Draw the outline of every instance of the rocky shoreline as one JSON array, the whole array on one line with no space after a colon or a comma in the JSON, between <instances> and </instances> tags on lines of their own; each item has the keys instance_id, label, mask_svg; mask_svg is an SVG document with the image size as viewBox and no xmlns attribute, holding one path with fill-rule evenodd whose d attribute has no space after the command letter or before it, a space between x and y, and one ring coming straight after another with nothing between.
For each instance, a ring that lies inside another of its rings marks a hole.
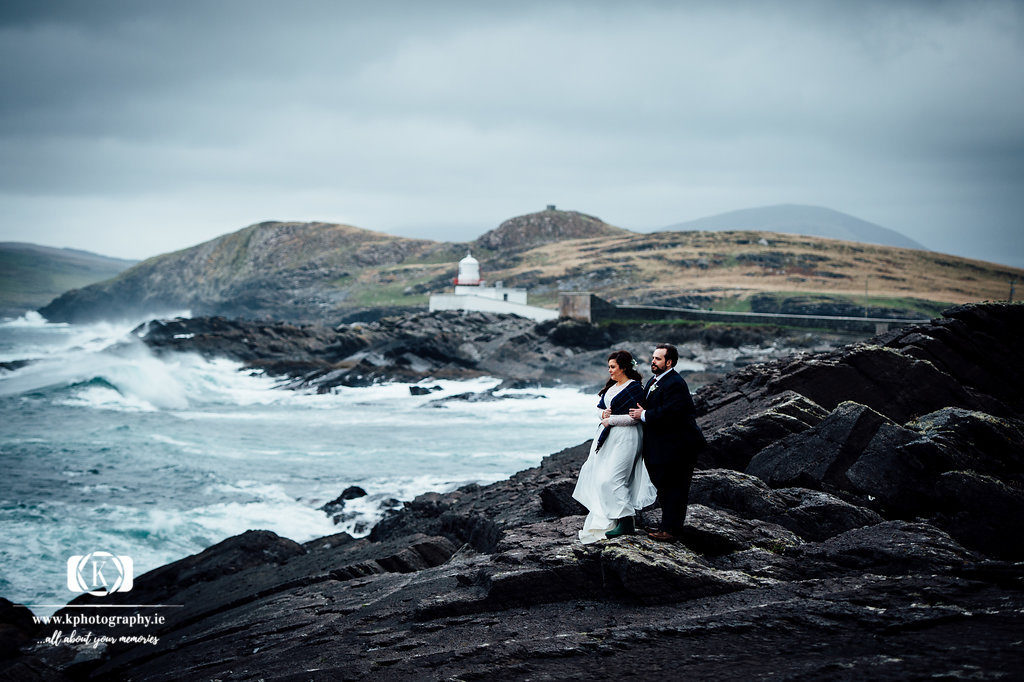
<instances>
[{"instance_id":1,"label":"rocky shoreline","mask_svg":"<svg viewBox=\"0 0 1024 682\"><path fill-rule=\"evenodd\" d=\"M698 369L690 374L691 387L706 384L741 366L792 356L796 351L830 349L858 337L824 332L808 333L767 327L684 325L651 323L596 325L566 319L540 323L516 316L477 312L435 312L382 318L373 322L342 325L335 327L226 319L221 317L154 320L138 327L133 333L157 353L192 352L208 357L226 357L242 362L248 368L282 378L286 387L327 392L338 386L362 386L389 381L417 382L426 379L458 379L489 376L505 380L507 386L588 386L600 372L611 349L627 348L645 362L653 345L664 340L679 345L682 359Z\"/></svg>"},{"instance_id":2,"label":"rocky shoreline","mask_svg":"<svg viewBox=\"0 0 1024 682\"><path fill-rule=\"evenodd\" d=\"M498 483L418 496L382 520L365 539L339 534L301 544L255 529L137 578L133 592L102 597L104 604L171 604L179 608L138 610L138 614L166 617L159 626L94 628L96 635L155 635L157 643L53 647L22 607L0 604L8 660L3 679L279 679L608 679L634 675L705 679L1017 679L1024 670L1024 426L1024 362L1019 351L1024 325L1024 306L988 304L953 308L941 319L836 350L747 366L700 390L695 401L710 444L695 475L684 542L663 545L636 534L583 547L574 538L584 511L569 496L588 442L546 457L540 465ZM641 513L647 524L657 521L658 508ZM172 326L163 338L195 332L188 332ZM98 601L83 595L72 606Z\"/></svg>"}]
</instances>

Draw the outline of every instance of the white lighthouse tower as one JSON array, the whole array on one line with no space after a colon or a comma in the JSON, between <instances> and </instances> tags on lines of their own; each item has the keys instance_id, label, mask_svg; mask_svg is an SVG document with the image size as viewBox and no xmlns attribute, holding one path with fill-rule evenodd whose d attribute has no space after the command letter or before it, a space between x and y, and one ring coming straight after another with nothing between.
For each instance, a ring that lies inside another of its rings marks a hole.
<instances>
[{"instance_id":1,"label":"white lighthouse tower","mask_svg":"<svg viewBox=\"0 0 1024 682\"><path fill-rule=\"evenodd\" d=\"M478 286L482 284L480 277L479 262L468 252L465 258L461 259L458 265L458 274L455 281L455 286Z\"/></svg>"}]
</instances>

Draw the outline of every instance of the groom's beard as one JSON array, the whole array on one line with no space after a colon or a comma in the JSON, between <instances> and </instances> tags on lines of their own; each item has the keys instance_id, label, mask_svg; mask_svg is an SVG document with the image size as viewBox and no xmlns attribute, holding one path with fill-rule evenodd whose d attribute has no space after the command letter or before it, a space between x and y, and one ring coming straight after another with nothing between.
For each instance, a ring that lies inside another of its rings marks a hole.
<instances>
[{"instance_id":1,"label":"groom's beard","mask_svg":"<svg viewBox=\"0 0 1024 682\"><path fill-rule=\"evenodd\" d=\"M654 375L658 375L662 373L664 370L664 368L660 368L652 364L651 366L651 370Z\"/></svg>"}]
</instances>

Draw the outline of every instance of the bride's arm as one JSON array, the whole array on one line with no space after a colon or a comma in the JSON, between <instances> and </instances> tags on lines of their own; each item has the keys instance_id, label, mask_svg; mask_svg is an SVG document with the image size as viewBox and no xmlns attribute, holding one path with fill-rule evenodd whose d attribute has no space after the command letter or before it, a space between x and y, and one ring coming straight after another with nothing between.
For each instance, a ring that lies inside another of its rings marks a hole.
<instances>
[{"instance_id":1,"label":"bride's arm","mask_svg":"<svg viewBox=\"0 0 1024 682\"><path fill-rule=\"evenodd\" d=\"M602 424L609 426L632 426L640 423L640 421L632 418L627 414L622 415L611 415L602 419Z\"/></svg>"}]
</instances>

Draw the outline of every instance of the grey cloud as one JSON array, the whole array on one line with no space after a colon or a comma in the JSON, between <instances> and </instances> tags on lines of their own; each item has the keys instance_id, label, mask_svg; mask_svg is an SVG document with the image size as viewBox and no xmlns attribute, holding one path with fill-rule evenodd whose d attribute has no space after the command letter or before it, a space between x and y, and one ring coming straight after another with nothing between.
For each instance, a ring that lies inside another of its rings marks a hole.
<instances>
[{"instance_id":1,"label":"grey cloud","mask_svg":"<svg viewBox=\"0 0 1024 682\"><path fill-rule=\"evenodd\" d=\"M211 212L238 214L236 227L262 217L344 219L369 228L446 238L554 202L600 215L627 228L650 229L711 213L766 203L820 203L889 226L937 249L976 255L984 239L964 239L957 228L968 216L995 244L983 255L1024 264L1022 247L1001 243L1023 208L1014 191L1024 182L1021 151L1024 138L1024 16L1019 3L674 3L336 3L332 2L72 3L4 3L0 16L0 88L0 152L8 160L0 174L0 226L6 238L19 238L11 207L31 214L31 199L70 206L79 198L91 207L79 215L83 232L113 228L107 212L120 201L138 211L174 200L191 206L198 224Z\"/></svg>"}]
</instances>

